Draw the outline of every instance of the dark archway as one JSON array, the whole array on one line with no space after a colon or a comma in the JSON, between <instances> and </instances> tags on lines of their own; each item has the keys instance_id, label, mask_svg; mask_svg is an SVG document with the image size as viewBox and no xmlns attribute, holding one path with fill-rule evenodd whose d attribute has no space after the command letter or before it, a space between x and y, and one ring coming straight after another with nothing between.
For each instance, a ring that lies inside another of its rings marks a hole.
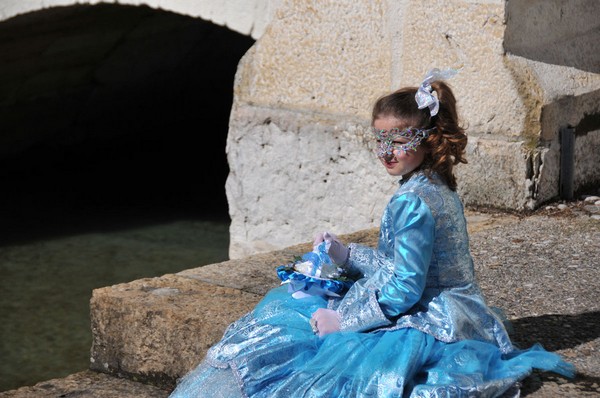
<instances>
[{"instance_id":1,"label":"dark archway","mask_svg":"<svg viewBox=\"0 0 600 398\"><path fill-rule=\"evenodd\" d=\"M131 227L185 219L216 219L228 221L224 184L228 171L225 146L235 71L240 58L255 40L201 20L145 7L100 4L51 8L22 15L0 23L0 177L2 181L0 200L0 250L37 241L83 233L126 230ZM12 296L12 290L2 292L4 300L0 300L0 317L14 324L0 327L0 357L14 365L15 372L1 375L0 391L77 371L87 367L90 343L88 319L77 319L84 331L76 331L70 321L72 312L82 312L85 318L91 288L75 281L76 273L86 274L91 266L84 261L82 269L75 272L63 270L59 264L45 274L62 272L63 283L48 289L40 286L43 275L39 270L22 270L36 275L27 281L36 296L27 300ZM56 334L30 329L43 328L42 318L70 316ZM18 339L4 339L4 333L16 332L31 345L39 345L40 351L29 357L20 349ZM69 283L76 283L86 297L74 309L67 298L57 298L71 288ZM15 266L0 263L0 277L9 284ZM112 280L111 284L151 275L147 269L141 276L127 270L123 280ZM56 340L69 340L68 354L55 346ZM114 274L118 266L107 264L107 274ZM68 366L57 369L61 356ZM162 273L178 271L161 269Z\"/></svg>"},{"instance_id":2,"label":"dark archway","mask_svg":"<svg viewBox=\"0 0 600 398\"><path fill-rule=\"evenodd\" d=\"M20 16L0 24L0 177L4 180L1 206L4 218L2 240L32 237L33 233L68 233L75 229L98 228L99 222L110 228L157 217L200 216L228 217L224 186L228 170L225 154L225 144L236 66L243 53L253 44L253 39L201 20L148 8L102 4L94 6L59 7Z\"/></svg>"}]
</instances>

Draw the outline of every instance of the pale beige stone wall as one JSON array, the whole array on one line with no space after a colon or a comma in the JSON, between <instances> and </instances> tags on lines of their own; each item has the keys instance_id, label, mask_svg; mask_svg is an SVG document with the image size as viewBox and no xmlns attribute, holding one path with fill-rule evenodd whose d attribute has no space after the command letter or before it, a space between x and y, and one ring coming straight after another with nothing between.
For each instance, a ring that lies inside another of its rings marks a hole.
<instances>
[{"instance_id":1,"label":"pale beige stone wall","mask_svg":"<svg viewBox=\"0 0 600 398\"><path fill-rule=\"evenodd\" d=\"M372 102L391 86L391 54L389 50L390 36L385 23L385 2L303 1L287 1L277 12L273 22L252 50L243 58L238 71L227 149L231 172L226 187L232 221L230 255L235 258L258 251L267 251L286 245L308 240L319 229L348 232L376 225L386 196L393 192L396 182L385 177L366 145L365 131ZM360 30L349 28L360 25Z\"/></svg>"},{"instance_id":2,"label":"pale beige stone wall","mask_svg":"<svg viewBox=\"0 0 600 398\"><path fill-rule=\"evenodd\" d=\"M544 40L548 32L538 29L521 29L507 23L507 12L538 13L551 20L559 31L568 31L569 21L579 19L593 25L587 14L600 8L583 0L572 3L557 0L550 6L532 1L511 10L504 0L366 1L314 1L284 0L264 34L239 65L227 152L231 170L227 188L232 219L230 256L235 257L285 246L308 239L316 230L329 229L341 233L377 225L380 212L395 185L368 150L365 130L369 123L370 106L379 95L404 85L418 85L425 72L432 67L459 67L460 73L449 82L455 89L461 115L468 128L470 142L467 151L470 164L459 167L460 193L466 203L522 210L535 207L558 194L559 156L558 129L567 122L577 124L585 115L600 113L600 76L596 70L579 66L593 63L585 49L597 47L597 41L579 28L575 36L587 43L571 54L584 60L570 63L561 42ZM552 64L540 59L544 45L549 45L565 62ZM580 175L592 175L589 156L583 149L578 149ZM516 55L506 51L505 39L515 43L536 42L535 50L522 47ZM570 110L567 114L552 104L565 100ZM583 147L598 145L593 131ZM564 21L552 19L561 13L570 15ZM527 40L515 40L527 34Z\"/></svg>"},{"instance_id":3,"label":"pale beige stone wall","mask_svg":"<svg viewBox=\"0 0 600 398\"><path fill-rule=\"evenodd\" d=\"M309 112L326 113L336 115L368 117L370 105L374 98L390 87L391 77L390 63L392 55L389 49L390 36L385 23L385 7L382 1L314 1L287 1L275 12L275 19L244 62L236 92L237 102Z\"/></svg>"},{"instance_id":4,"label":"pale beige stone wall","mask_svg":"<svg viewBox=\"0 0 600 398\"><path fill-rule=\"evenodd\" d=\"M226 186L232 222L230 228L230 255L268 251L278 247L283 242L309 241L317 229L336 231L354 231L378 225L386 196L392 193L397 186L394 180L385 177L384 172L373 159L373 153L365 146L364 124L349 117L343 118L324 114L306 113L238 105L231 123L228 141L228 159L231 171Z\"/></svg>"},{"instance_id":5,"label":"pale beige stone wall","mask_svg":"<svg viewBox=\"0 0 600 398\"><path fill-rule=\"evenodd\" d=\"M555 65L568 65L578 69L597 73L600 72L600 52L597 45L600 40L600 21L597 0L527 0L529 1L507 1L505 15L507 26L504 43L504 47L511 53Z\"/></svg>"}]
</instances>

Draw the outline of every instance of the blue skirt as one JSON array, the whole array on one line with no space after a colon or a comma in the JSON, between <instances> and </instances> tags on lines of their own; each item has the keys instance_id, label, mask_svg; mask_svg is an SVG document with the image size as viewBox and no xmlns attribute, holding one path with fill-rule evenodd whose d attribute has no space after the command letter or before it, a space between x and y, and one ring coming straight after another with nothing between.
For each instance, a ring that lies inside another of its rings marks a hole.
<instances>
[{"instance_id":1,"label":"blue skirt","mask_svg":"<svg viewBox=\"0 0 600 398\"><path fill-rule=\"evenodd\" d=\"M250 397L254 398L345 397L497 397L512 391L517 394L516 383L530 374L533 368L557 372L566 376L573 376L573 367L558 356L534 345L531 349L504 354L493 344L471 340L449 343L438 341L432 336L412 328L365 333L341 332L330 334L322 338L314 335L308 322L313 312L327 305L326 300L320 297L293 299L284 286L271 291L252 312L230 325L221 341L209 350L205 359L196 369L182 379L170 397Z\"/></svg>"}]
</instances>

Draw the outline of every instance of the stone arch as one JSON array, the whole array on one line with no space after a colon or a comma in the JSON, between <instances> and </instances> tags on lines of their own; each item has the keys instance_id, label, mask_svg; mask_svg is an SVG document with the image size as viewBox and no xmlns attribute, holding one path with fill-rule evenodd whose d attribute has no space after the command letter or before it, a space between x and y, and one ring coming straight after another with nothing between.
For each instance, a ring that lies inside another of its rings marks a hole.
<instances>
[{"instance_id":1,"label":"stone arch","mask_svg":"<svg viewBox=\"0 0 600 398\"><path fill-rule=\"evenodd\" d=\"M0 173L10 194L4 195L0 206L10 212L10 222L4 226L12 239L18 238L20 233L43 232L54 225L65 233L64 216L95 218L114 224L128 217L145 218L145 208L166 209L171 213L202 212L226 214L225 182L228 172L225 150L228 121L233 95L233 78L239 59L254 42L252 38L199 19L142 6L99 4L55 7L20 15L0 23L0 53L4 54L0 66ZM79 220L70 226L79 228Z\"/></svg>"},{"instance_id":2,"label":"stone arch","mask_svg":"<svg viewBox=\"0 0 600 398\"><path fill-rule=\"evenodd\" d=\"M109 0L3 0L0 6L0 21L6 20L18 15L42 10L52 7L88 4L116 3L124 5L146 6L192 17L197 17L228 28L239 33L250 36L256 39L262 35L277 8L282 0L230 0L226 1L214 0L191 1L171 0L121 0L117 1Z\"/></svg>"}]
</instances>

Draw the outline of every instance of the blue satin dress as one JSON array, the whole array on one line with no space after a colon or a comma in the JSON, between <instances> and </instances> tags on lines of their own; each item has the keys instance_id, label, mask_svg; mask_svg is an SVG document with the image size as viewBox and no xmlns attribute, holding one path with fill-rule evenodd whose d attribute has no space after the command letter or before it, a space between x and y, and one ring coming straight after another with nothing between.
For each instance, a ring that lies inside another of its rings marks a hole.
<instances>
[{"instance_id":1,"label":"blue satin dress","mask_svg":"<svg viewBox=\"0 0 600 398\"><path fill-rule=\"evenodd\" d=\"M501 319L486 304L475 281L463 208L458 196L437 178L415 173L393 196L383 214L377 250L352 243L347 271L358 280L343 297L328 299L316 296L300 299L293 299L285 287L276 288L267 294L254 310L229 326L220 342L209 350L204 361L179 383L171 397L250 397L254 398L293 397L492 397L518 395L517 382L530 374L533 368L557 372L566 376L573 376L573 367L558 356L535 346L527 350L518 350L513 347ZM341 318L341 331L321 338L313 334L309 322L312 313L323 306L336 310Z\"/></svg>"}]
</instances>

